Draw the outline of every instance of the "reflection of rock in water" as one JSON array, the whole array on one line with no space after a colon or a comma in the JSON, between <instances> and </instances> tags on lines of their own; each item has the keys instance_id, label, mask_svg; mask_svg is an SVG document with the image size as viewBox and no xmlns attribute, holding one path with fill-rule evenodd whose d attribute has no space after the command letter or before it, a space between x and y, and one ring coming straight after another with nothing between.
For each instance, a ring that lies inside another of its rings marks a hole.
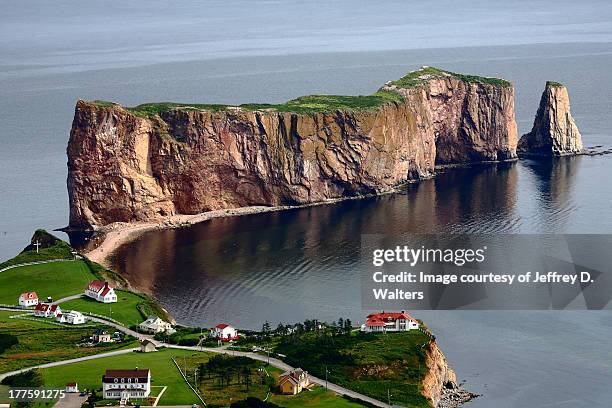
<instances>
[{"instance_id":1,"label":"reflection of rock in water","mask_svg":"<svg viewBox=\"0 0 612 408\"><path fill-rule=\"evenodd\" d=\"M549 228L553 228L556 230L563 230L566 221L569 217L575 205L572 195L576 178L577 178L582 158L581 156L571 157L552 158L535 161L528 160L521 162L533 174L536 185L538 218L543 225L547 224Z\"/></svg>"},{"instance_id":2,"label":"reflection of rock in water","mask_svg":"<svg viewBox=\"0 0 612 408\"><path fill-rule=\"evenodd\" d=\"M421 232L438 232L450 230L454 232L500 232L513 230L517 217L515 212L518 175L515 163L501 163L503 164L478 166L462 169L455 169L438 175L436 179L422 182L408 188L408 198L409 204L406 209L408 216L413 222L415 226L414 230Z\"/></svg>"}]
</instances>

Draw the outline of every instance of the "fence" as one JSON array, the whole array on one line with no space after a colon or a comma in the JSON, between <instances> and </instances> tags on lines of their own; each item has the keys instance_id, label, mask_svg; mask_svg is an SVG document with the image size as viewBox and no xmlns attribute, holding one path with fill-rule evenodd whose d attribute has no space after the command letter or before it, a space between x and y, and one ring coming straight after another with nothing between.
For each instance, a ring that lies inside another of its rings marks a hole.
<instances>
[{"instance_id":1,"label":"fence","mask_svg":"<svg viewBox=\"0 0 612 408\"><path fill-rule=\"evenodd\" d=\"M4 268L0 269L0 273L14 268L25 266L35 265L56 262L74 261L74 259L50 259L52 260L34 261L30 262L11 265L8 266Z\"/></svg>"},{"instance_id":2,"label":"fence","mask_svg":"<svg viewBox=\"0 0 612 408\"><path fill-rule=\"evenodd\" d=\"M199 393L189 382L187 378L185 373L183 373L179 366L174 357L170 357L175 365L179 371L179 372L189 387L194 393L202 403L205 407L207 405Z\"/></svg>"}]
</instances>

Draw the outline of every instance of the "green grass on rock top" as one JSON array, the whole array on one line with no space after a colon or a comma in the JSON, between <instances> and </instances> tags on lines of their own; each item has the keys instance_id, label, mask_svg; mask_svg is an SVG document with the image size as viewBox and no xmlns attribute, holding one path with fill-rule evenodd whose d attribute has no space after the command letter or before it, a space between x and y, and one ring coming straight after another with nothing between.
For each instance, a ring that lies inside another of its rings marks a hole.
<instances>
[{"instance_id":1,"label":"green grass on rock top","mask_svg":"<svg viewBox=\"0 0 612 408\"><path fill-rule=\"evenodd\" d=\"M248 111L268 111L285 113L306 114L326 113L337 111L363 111L372 110L389 103L399 103L403 101L403 97L396 92L380 90L370 95L349 96L335 95L312 95L299 97L284 103L278 104L254 103L244 104L236 106L223 104L199 104L166 102L142 104L134 107L126 107L125 109L141 117L152 117L174 109L215 112L226 111L233 109L240 109ZM433 77L446 77L451 76L470 83L479 83L505 87L512 86L509 82L501 79L455 73L431 67L424 67L419 70L411 72L390 84L403 88L411 88L422 84ZM120 106L111 102L98 100L91 102L103 107Z\"/></svg>"},{"instance_id":2,"label":"green grass on rock top","mask_svg":"<svg viewBox=\"0 0 612 408\"><path fill-rule=\"evenodd\" d=\"M397 80L390 83L400 88L410 88L418 86L433 78L454 77L460 80L470 83L477 83L506 87L510 87L511 83L505 80L497 78L462 74L447 71L433 67L423 67L420 69L409 73Z\"/></svg>"}]
</instances>

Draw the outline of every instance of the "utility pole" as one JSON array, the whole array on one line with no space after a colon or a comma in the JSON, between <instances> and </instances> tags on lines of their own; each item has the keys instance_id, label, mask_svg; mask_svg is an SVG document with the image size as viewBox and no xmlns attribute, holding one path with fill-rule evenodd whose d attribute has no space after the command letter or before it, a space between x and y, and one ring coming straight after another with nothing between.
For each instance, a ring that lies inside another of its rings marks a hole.
<instances>
[{"instance_id":1,"label":"utility pole","mask_svg":"<svg viewBox=\"0 0 612 408\"><path fill-rule=\"evenodd\" d=\"M325 366L325 387L327 390L328 386L328 369L326 364Z\"/></svg>"},{"instance_id":2,"label":"utility pole","mask_svg":"<svg viewBox=\"0 0 612 408\"><path fill-rule=\"evenodd\" d=\"M390 390L389 388L387 393L388 395L388 404L389 408L391 408L391 397L392 395L390 394Z\"/></svg>"}]
</instances>

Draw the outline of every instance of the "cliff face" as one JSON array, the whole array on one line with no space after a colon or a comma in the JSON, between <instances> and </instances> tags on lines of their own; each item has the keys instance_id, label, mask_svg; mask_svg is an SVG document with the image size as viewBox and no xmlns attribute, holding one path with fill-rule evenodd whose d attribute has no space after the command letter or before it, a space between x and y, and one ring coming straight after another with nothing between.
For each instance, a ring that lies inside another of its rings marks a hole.
<instances>
[{"instance_id":1,"label":"cliff face","mask_svg":"<svg viewBox=\"0 0 612 408\"><path fill-rule=\"evenodd\" d=\"M553 82L547 82L544 92L543 92L532 130L521 137L518 147L519 153L523 156L559 156L576 154L582 152L583 146L580 133L571 114L568 91L563 85Z\"/></svg>"},{"instance_id":2,"label":"cliff face","mask_svg":"<svg viewBox=\"0 0 612 408\"><path fill-rule=\"evenodd\" d=\"M356 106L332 107L318 104L320 97L307 97L280 105L231 107L176 105L150 112L107 103L78 101L68 146L68 187L70 203L70 228L90 229L118 221L148 220L172 214L193 214L212 210L255 205L287 205L319 202L327 199L381 193L407 181L432 176L436 165L510 159L515 157L517 137L514 116L514 92L512 86L504 82L490 83L487 78L465 77L433 69L423 69L385 86L371 97L331 97Z\"/></svg>"},{"instance_id":3,"label":"cliff face","mask_svg":"<svg viewBox=\"0 0 612 408\"><path fill-rule=\"evenodd\" d=\"M434 407L437 407L442 397L444 390L450 388L457 388L457 383L456 376L452 369L449 367L446 359L435 341L432 341L426 355L426 363L428 368L428 372L422 382L423 388L423 395L431 400Z\"/></svg>"}]
</instances>

